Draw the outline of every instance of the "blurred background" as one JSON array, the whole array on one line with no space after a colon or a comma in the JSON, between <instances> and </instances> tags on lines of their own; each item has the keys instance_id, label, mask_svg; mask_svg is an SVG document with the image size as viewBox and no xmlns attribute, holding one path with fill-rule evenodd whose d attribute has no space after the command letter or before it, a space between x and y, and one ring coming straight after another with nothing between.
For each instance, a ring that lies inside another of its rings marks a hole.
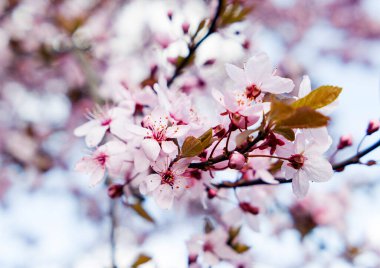
<instances>
[{"instance_id":1,"label":"blurred background","mask_svg":"<svg viewBox=\"0 0 380 268\"><path fill-rule=\"evenodd\" d=\"M148 199L148 209L155 220L153 224L139 217L136 212L121 206L116 207L117 216L110 217L111 200L108 196L106 186L88 188L89 178L75 172L73 168L82 155L88 153L82 140L73 136L73 129L86 120L86 112L98 103L113 99L122 85L137 89L154 83L160 75L168 75L174 71L173 59L187 55L186 32L195 32L202 19L213 17L217 1L195 0L186 1L124 0L0 0L0 231L0 267L110 267L110 241L111 217L116 223L116 259L119 267L129 267L138 254L144 252L154 259L140 267L187 268L187 252L184 241L202 228L202 217L188 218L189 208L179 208L175 211L159 211ZM224 63L228 62L240 65L257 49L267 52L280 73L294 79L297 86L305 73L310 76L314 88L326 84L343 87L339 108L333 113L330 131L334 139L333 152L341 135L351 134L355 145L336 155L338 160L354 154L358 143L364 135L370 119L379 118L380 52L380 0L295 0L247 1L240 0L238 4L254 6L244 21L231 24L210 36L198 50L194 64L175 82L175 86L187 91L207 92L225 81ZM305 200L295 200L288 185L276 186L272 208L264 219L262 232L248 234L256 267L380 267L380 179L378 166L357 165L349 167L326 184L314 184ZM363 148L380 138L376 132L364 141ZM380 152L374 152L364 160L380 160Z\"/></svg>"}]
</instances>

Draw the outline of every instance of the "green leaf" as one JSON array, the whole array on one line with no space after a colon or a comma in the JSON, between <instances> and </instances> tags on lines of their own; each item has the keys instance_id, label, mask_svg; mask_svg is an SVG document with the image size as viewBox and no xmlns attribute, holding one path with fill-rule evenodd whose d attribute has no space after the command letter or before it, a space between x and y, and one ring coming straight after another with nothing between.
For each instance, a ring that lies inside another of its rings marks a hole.
<instances>
[{"instance_id":1,"label":"green leaf","mask_svg":"<svg viewBox=\"0 0 380 268\"><path fill-rule=\"evenodd\" d=\"M281 135L285 138L290 141L294 141L295 139L295 135L294 131L290 128L286 128L278 126L277 126L273 129L273 133L274 132Z\"/></svg>"},{"instance_id":2,"label":"green leaf","mask_svg":"<svg viewBox=\"0 0 380 268\"><path fill-rule=\"evenodd\" d=\"M250 248L250 247L244 244L240 243L236 243L232 245L232 247L234 250L236 252L240 254L241 254L249 250Z\"/></svg>"},{"instance_id":3,"label":"green leaf","mask_svg":"<svg viewBox=\"0 0 380 268\"><path fill-rule=\"evenodd\" d=\"M199 155L203 150L202 144L201 140L198 139L192 136L188 136L185 140L182 146L181 152L181 156L184 157L191 157Z\"/></svg>"},{"instance_id":4,"label":"green leaf","mask_svg":"<svg viewBox=\"0 0 380 268\"><path fill-rule=\"evenodd\" d=\"M306 106L314 109L318 109L323 107L331 103L337 99L340 94L342 90L342 88L333 86L321 86L314 90L304 97L292 103L292 107L296 108L300 107L304 107Z\"/></svg>"},{"instance_id":5,"label":"green leaf","mask_svg":"<svg viewBox=\"0 0 380 268\"><path fill-rule=\"evenodd\" d=\"M276 126L282 128L316 128L328 125L329 117L325 116L309 107L300 107L295 110L290 116L282 120L278 121L277 120Z\"/></svg>"},{"instance_id":6,"label":"green leaf","mask_svg":"<svg viewBox=\"0 0 380 268\"><path fill-rule=\"evenodd\" d=\"M282 120L289 117L291 115L292 115L295 109L291 106L285 103L280 101L275 98L272 98L271 103L271 109L269 115L271 119L271 120L275 121Z\"/></svg>"},{"instance_id":7,"label":"green leaf","mask_svg":"<svg viewBox=\"0 0 380 268\"><path fill-rule=\"evenodd\" d=\"M232 227L229 228L229 233L228 231L229 235L228 242L230 244L232 244L233 240L238 236L241 230L241 226L240 226L236 228Z\"/></svg>"},{"instance_id":8,"label":"green leaf","mask_svg":"<svg viewBox=\"0 0 380 268\"><path fill-rule=\"evenodd\" d=\"M212 128L211 128L208 130L199 137L198 139L201 141L202 147L204 149L208 148L212 143L213 142L212 137L213 131L212 133Z\"/></svg>"},{"instance_id":9,"label":"green leaf","mask_svg":"<svg viewBox=\"0 0 380 268\"><path fill-rule=\"evenodd\" d=\"M143 207L141 203L137 202L139 203L136 203L129 206L140 216L146 220L152 223L156 222L154 220Z\"/></svg>"},{"instance_id":10,"label":"green leaf","mask_svg":"<svg viewBox=\"0 0 380 268\"><path fill-rule=\"evenodd\" d=\"M140 254L136 259L136 261L132 264L131 268L137 268L141 265L146 263L149 262L152 258L144 254Z\"/></svg>"}]
</instances>

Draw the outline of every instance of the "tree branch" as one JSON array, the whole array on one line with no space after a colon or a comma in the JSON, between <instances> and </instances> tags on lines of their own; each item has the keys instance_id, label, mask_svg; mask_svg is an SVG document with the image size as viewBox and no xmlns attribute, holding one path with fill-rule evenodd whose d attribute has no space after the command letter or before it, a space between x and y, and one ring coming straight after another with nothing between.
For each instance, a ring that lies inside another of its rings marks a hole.
<instances>
[{"instance_id":1,"label":"tree branch","mask_svg":"<svg viewBox=\"0 0 380 268\"><path fill-rule=\"evenodd\" d=\"M346 166L359 163L361 158L374 150L379 147L380 147L380 140L375 143L367 148L363 150L343 161L332 165L333 170L338 171L342 171ZM219 184L212 184L217 188L234 188L251 186L258 185L273 185L266 182L261 179L260 179L250 181L244 180L239 180L235 182L223 182ZM292 182L292 179L288 180L284 178L276 178L276 179L280 184L283 183L288 183Z\"/></svg>"},{"instance_id":2,"label":"tree branch","mask_svg":"<svg viewBox=\"0 0 380 268\"><path fill-rule=\"evenodd\" d=\"M168 81L167 84L169 88L176 78L180 75L182 71L187 65L190 61L197 49L210 35L216 31L217 27L217 21L221 13L222 9L223 0L219 0L218 2L218 6L214 17L212 21L209 29L205 36L202 37L197 43L189 45L189 52L187 56L183 60L176 68L173 75Z\"/></svg>"}]
</instances>

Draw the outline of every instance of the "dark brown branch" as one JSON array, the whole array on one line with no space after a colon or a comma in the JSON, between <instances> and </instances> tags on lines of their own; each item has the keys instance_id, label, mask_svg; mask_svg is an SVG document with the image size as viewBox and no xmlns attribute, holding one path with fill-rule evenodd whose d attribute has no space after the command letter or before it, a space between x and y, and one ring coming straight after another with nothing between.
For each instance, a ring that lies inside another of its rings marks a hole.
<instances>
[{"instance_id":1,"label":"dark brown branch","mask_svg":"<svg viewBox=\"0 0 380 268\"><path fill-rule=\"evenodd\" d=\"M341 162L332 165L334 171L342 171L346 166L360 163L360 159L377 148L380 147L380 140L375 143L369 147L361 151L349 158ZM257 179L257 180L248 181L244 180L240 180L235 182L223 182L219 184L215 184L213 185L217 188L231 188L244 187L258 185L273 185L266 182L261 179ZM292 179L288 180L284 178L276 178L276 180L280 183L288 183L292 182Z\"/></svg>"},{"instance_id":2,"label":"dark brown branch","mask_svg":"<svg viewBox=\"0 0 380 268\"><path fill-rule=\"evenodd\" d=\"M188 64L192 58L197 49L210 35L216 31L217 27L217 21L220 15L221 15L223 0L219 0L218 2L218 6L214 17L211 23L210 27L208 31L197 43L189 45L189 52L187 56L181 62L176 68L173 75L168 81L167 83L168 87L173 83L176 78L180 75L182 71Z\"/></svg>"}]
</instances>

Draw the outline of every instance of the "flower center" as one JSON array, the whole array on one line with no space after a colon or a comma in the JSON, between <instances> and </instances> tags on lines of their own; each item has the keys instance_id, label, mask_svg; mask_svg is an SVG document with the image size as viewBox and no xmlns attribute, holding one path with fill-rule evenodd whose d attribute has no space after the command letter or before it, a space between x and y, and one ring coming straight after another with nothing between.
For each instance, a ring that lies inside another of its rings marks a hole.
<instances>
[{"instance_id":1,"label":"flower center","mask_svg":"<svg viewBox=\"0 0 380 268\"><path fill-rule=\"evenodd\" d=\"M109 125L112 121L113 120L109 118L105 118L105 119L101 121L101 125L104 126L105 126Z\"/></svg>"},{"instance_id":2,"label":"flower center","mask_svg":"<svg viewBox=\"0 0 380 268\"><path fill-rule=\"evenodd\" d=\"M301 169L303 166L306 159L307 158L300 154L293 154L289 159L289 163L287 164L295 169Z\"/></svg>"},{"instance_id":3,"label":"flower center","mask_svg":"<svg viewBox=\"0 0 380 268\"><path fill-rule=\"evenodd\" d=\"M213 245L209 242L207 241L203 246L203 251L206 252L213 252Z\"/></svg>"},{"instance_id":4,"label":"flower center","mask_svg":"<svg viewBox=\"0 0 380 268\"><path fill-rule=\"evenodd\" d=\"M108 156L106 154L102 153L95 158L101 166L104 166L107 158Z\"/></svg>"},{"instance_id":5,"label":"flower center","mask_svg":"<svg viewBox=\"0 0 380 268\"><path fill-rule=\"evenodd\" d=\"M169 184L171 186L175 185L174 184L174 182L175 178L173 173L169 170L167 171L161 175L161 184Z\"/></svg>"},{"instance_id":6,"label":"flower center","mask_svg":"<svg viewBox=\"0 0 380 268\"><path fill-rule=\"evenodd\" d=\"M245 91L247 98L251 99L252 100L256 99L261 93L261 90L254 84L251 85L246 87L246 91Z\"/></svg>"}]
</instances>

